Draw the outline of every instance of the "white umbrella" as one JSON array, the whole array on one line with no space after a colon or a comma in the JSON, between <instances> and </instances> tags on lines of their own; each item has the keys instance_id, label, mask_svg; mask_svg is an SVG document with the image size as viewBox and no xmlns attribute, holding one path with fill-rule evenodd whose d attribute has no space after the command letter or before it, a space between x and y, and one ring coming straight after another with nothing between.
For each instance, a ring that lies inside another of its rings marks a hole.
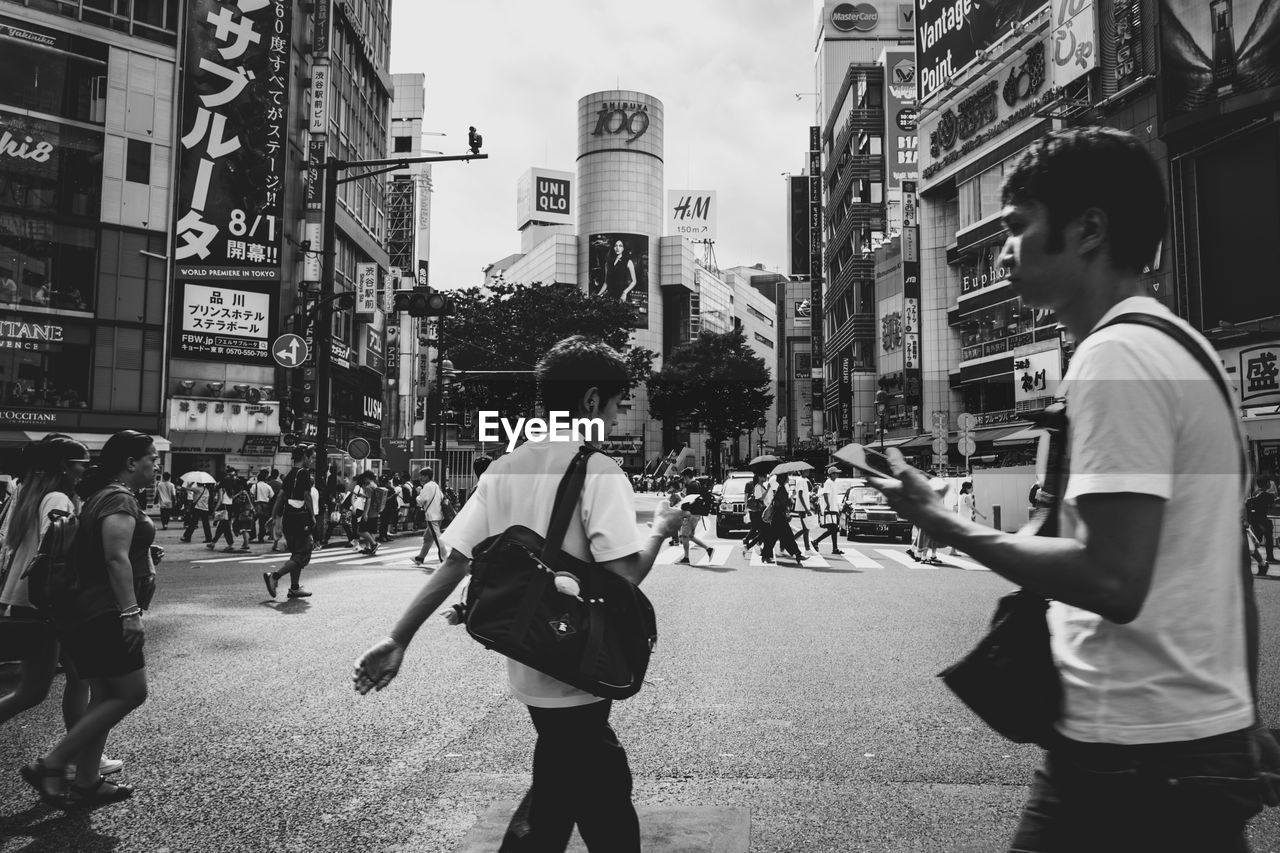
<instances>
[{"instance_id":1,"label":"white umbrella","mask_svg":"<svg viewBox=\"0 0 1280 853\"><path fill-rule=\"evenodd\" d=\"M212 484L216 483L215 478L206 471L191 471L181 476L179 479L185 483L191 482L207 484Z\"/></svg>"}]
</instances>

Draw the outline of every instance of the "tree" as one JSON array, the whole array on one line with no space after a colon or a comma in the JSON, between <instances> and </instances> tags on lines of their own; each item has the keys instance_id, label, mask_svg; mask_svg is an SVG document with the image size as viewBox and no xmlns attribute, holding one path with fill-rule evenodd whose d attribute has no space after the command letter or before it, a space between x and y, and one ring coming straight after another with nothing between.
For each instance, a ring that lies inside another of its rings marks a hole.
<instances>
[{"instance_id":1,"label":"tree","mask_svg":"<svg viewBox=\"0 0 1280 853\"><path fill-rule=\"evenodd\" d=\"M651 416L666 421L674 421L689 429L707 431L715 448L723 441L734 437L744 430L751 430L762 418L773 398L771 374L764 360L753 354L740 328L727 333L702 332L697 339L674 350L665 360L662 370L652 375L647 383ZM713 470L719 475L719 450L713 456Z\"/></svg>"},{"instance_id":2,"label":"tree","mask_svg":"<svg viewBox=\"0 0 1280 853\"><path fill-rule=\"evenodd\" d=\"M478 287L450 291L455 313L443 319L443 351L456 370L532 370L550 347L560 339L578 334L600 339L619 350L627 359L634 385L649 375L656 353L643 348L632 348L628 342L637 318L637 308L613 298L588 295L574 285L499 283L483 288ZM499 379L465 379L454 383L450 390L453 407L465 410L487 409L518 416L532 414L536 400L536 382L530 373Z\"/></svg>"}]
</instances>

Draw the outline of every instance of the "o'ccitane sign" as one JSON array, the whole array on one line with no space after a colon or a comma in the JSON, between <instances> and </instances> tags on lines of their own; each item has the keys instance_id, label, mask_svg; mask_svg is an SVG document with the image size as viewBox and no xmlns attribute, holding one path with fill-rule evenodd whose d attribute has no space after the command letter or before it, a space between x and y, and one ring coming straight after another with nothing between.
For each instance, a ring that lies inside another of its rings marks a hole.
<instances>
[{"instance_id":1,"label":"o'ccitane sign","mask_svg":"<svg viewBox=\"0 0 1280 853\"><path fill-rule=\"evenodd\" d=\"M64 340L64 330L62 326L53 324L32 323L14 320L0 320L0 349L13 349L29 351L46 351L59 349Z\"/></svg>"}]
</instances>

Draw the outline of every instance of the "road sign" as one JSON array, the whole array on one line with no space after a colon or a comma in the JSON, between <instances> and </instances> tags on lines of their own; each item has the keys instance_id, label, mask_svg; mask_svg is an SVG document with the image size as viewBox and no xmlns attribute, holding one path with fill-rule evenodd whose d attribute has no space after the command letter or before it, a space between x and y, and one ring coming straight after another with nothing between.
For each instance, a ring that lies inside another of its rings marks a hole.
<instances>
[{"instance_id":1,"label":"road sign","mask_svg":"<svg viewBox=\"0 0 1280 853\"><path fill-rule=\"evenodd\" d=\"M297 368L305 362L309 355L309 349L305 339L296 334L286 333L278 337L272 344L272 354L277 363L286 368Z\"/></svg>"},{"instance_id":2,"label":"road sign","mask_svg":"<svg viewBox=\"0 0 1280 853\"><path fill-rule=\"evenodd\" d=\"M948 445L946 439L942 437L937 437L932 443L932 449L935 454L946 454Z\"/></svg>"},{"instance_id":3,"label":"road sign","mask_svg":"<svg viewBox=\"0 0 1280 853\"><path fill-rule=\"evenodd\" d=\"M372 450L370 442L363 438L355 438L349 442L347 450L352 459L359 460L368 458Z\"/></svg>"},{"instance_id":4,"label":"road sign","mask_svg":"<svg viewBox=\"0 0 1280 853\"><path fill-rule=\"evenodd\" d=\"M976 425L976 417L970 413L961 413L957 419L957 424L959 431L966 432L973 430Z\"/></svg>"},{"instance_id":5,"label":"road sign","mask_svg":"<svg viewBox=\"0 0 1280 853\"><path fill-rule=\"evenodd\" d=\"M974 440L971 436L962 436L958 441L957 447L962 456L968 457L974 455L976 448L976 444Z\"/></svg>"}]
</instances>

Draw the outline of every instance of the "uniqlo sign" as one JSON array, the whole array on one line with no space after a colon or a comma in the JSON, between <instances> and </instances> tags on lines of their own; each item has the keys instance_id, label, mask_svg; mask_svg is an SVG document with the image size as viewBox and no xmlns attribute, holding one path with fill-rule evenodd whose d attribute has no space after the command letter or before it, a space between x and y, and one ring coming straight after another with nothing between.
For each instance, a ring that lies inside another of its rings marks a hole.
<instances>
[{"instance_id":1,"label":"uniqlo sign","mask_svg":"<svg viewBox=\"0 0 1280 853\"><path fill-rule=\"evenodd\" d=\"M186 33L186 63L183 75L174 255L177 279L280 280L281 271L282 222L287 151L292 0L189 0Z\"/></svg>"}]
</instances>

